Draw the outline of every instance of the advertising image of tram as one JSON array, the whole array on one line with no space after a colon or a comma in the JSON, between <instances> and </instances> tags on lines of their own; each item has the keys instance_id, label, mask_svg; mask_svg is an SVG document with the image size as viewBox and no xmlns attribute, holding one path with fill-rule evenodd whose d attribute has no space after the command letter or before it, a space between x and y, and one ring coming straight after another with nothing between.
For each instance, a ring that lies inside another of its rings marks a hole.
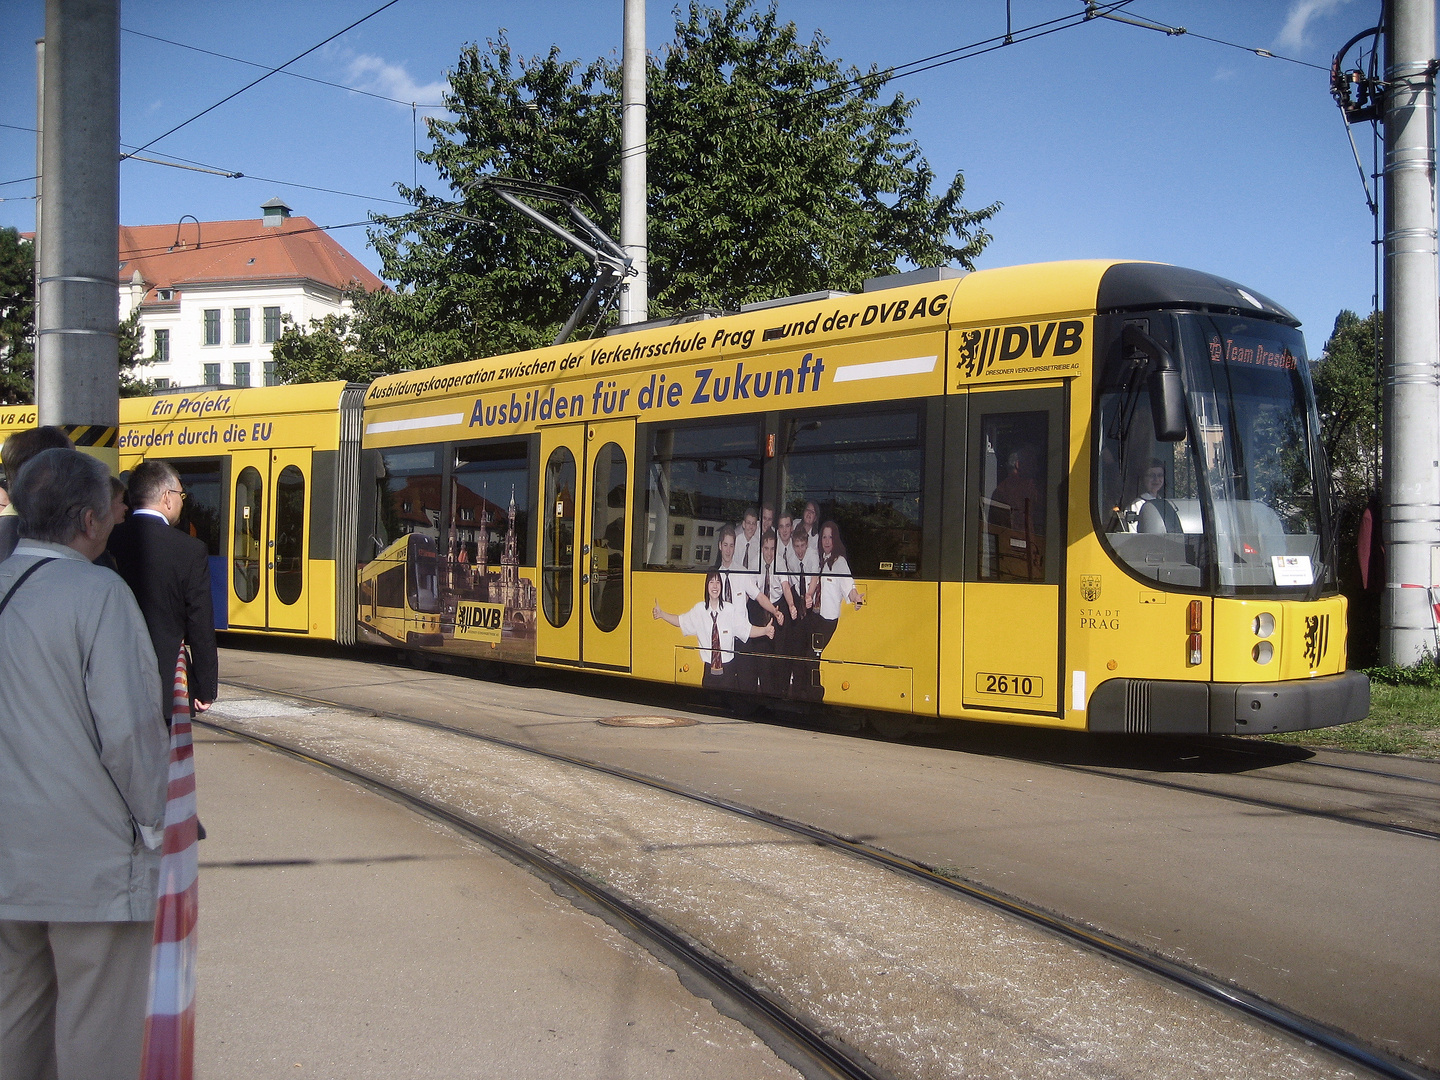
<instances>
[{"instance_id":1,"label":"advertising image of tram","mask_svg":"<svg viewBox=\"0 0 1440 1080\"><path fill-rule=\"evenodd\" d=\"M1345 668L1345 601L1338 591L1326 477L1304 343L1293 316L1261 294L1208 274L1149 262L1082 261L976 271L925 270L867 283L865 293L783 298L728 315L627 327L600 338L379 378L367 387L333 384L191 394L185 420L154 413L172 394L127 404L121 435L122 464L146 453L175 462L209 516L191 526L211 544L230 629L315 636L543 667L580 668L776 701L847 706L936 721L951 718L1108 732L1264 733L1346 723L1368 712L1368 680ZM179 455L162 433L231 422L276 425L265 448L204 444Z\"/></svg>"}]
</instances>

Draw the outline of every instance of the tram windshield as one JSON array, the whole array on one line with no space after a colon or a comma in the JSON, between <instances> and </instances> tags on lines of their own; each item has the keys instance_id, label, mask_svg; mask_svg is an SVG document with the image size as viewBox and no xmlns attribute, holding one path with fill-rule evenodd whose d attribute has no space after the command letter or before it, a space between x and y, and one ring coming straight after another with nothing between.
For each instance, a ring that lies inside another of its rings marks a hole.
<instances>
[{"instance_id":1,"label":"tram windshield","mask_svg":"<svg viewBox=\"0 0 1440 1080\"><path fill-rule=\"evenodd\" d=\"M1308 592L1334 579L1327 564L1328 507L1317 466L1318 429L1303 340L1297 330L1275 323L1200 312L1184 312L1143 320L1150 333L1163 340L1182 368L1188 416L1186 438L1175 443L1156 440L1142 366L1117 353L1102 380L1099 404L1097 510L1112 552L1135 572L1162 584L1234 595Z\"/></svg>"}]
</instances>

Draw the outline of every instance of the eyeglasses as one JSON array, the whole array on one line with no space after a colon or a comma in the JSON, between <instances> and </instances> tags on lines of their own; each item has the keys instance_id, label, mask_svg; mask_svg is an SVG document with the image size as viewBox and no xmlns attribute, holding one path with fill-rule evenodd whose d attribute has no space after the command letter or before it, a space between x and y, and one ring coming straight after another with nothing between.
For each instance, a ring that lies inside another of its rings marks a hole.
<instances>
[{"instance_id":1,"label":"eyeglasses","mask_svg":"<svg viewBox=\"0 0 1440 1080\"><path fill-rule=\"evenodd\" d=\"M166 493L178 494L182 502L188 498L188 492L178 489L166 489Z\"/></svg>"}]
</instances>

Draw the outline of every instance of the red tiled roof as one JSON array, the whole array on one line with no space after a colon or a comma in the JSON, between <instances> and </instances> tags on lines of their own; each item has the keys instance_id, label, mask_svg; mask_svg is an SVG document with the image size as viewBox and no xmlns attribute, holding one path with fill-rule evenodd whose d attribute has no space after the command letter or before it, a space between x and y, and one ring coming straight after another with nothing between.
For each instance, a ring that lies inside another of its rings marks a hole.
<instances>
[{"instance_id":1,"label":"red tiled roof","mask_svg":"<svg viewBox=\"0 0 1440 1080\"><path fill-rule=\"evenodd\" d=\"M269 228L258 219L196 223L187 221L177 229L175 224L119 227L120 285L128 284L137 270L147 286L146 302L154 301L153 290L158 287L182 288L203 283L310 279L341 290L356 282L370 292L384 287L382 281L324 231L306 217L291 217Z\"/></svg>"}]
</instances>

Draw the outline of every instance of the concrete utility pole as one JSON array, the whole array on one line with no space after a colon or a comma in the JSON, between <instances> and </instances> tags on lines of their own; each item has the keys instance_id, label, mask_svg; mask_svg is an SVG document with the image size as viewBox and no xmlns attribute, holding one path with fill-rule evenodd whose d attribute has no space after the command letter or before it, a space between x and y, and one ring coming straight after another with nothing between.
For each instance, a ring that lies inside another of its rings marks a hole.
<instances>
[{"instance_id":1,"label":"concrete utility pole","mask_svg":"<svg viewBox=\"0 0 1440 1080\"><path fill-rule=\"evenodd\" d=\"M39 295L40 260L39 255L42 234L43 178L44 171L43 152L44 106L44 39L36 39L36 158L35 237L32 245L34 258L35 296Z\"/></svg>"},{"instance_id":2,"label":"concrete utility pole","mask_svg":"<svg viewBox=\"0 0 1440 1080\"><path fill-rule=\"evenodd\" d=\"M1385 0L1385 164L1384 303L1385 419L1384 486L1387 587L1382 610L1382 656L1391 663L1411 666L1436 649L1435 614L1431 606L1431 586L1440 586L1440 289L1437 284L1435 101L1436 15L1434 0Z\"/></svg>"},{"instance_id":3,"label":"concrete utility pole","mask_svg":"<svg viewBox=\"0 0 1440 1080\"><path fill-rule=\"evenodd\" d=\"M119 0L47 0L44 63L42 194L44 233L38 252L37 299L36 403L39 424L66 427L78 444L116 464L115 429L118 423L118 345L119 111Z\"/></svg>"},{"instance_id":4,"label":"concrete utility pole","mask_svg":"<svg viewBox=\"0 0 1440 1080\"><path fill-rule=\"evenodd\" d=\"M646 101L645 0L625 0L624 11L622 74L622 140L620 244L636 272L621 287L620 324L643 322L648 319L648 266L646 141L647 137Z\"/></svg>"}]
</instances>

